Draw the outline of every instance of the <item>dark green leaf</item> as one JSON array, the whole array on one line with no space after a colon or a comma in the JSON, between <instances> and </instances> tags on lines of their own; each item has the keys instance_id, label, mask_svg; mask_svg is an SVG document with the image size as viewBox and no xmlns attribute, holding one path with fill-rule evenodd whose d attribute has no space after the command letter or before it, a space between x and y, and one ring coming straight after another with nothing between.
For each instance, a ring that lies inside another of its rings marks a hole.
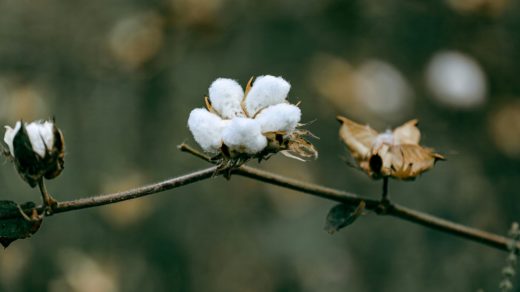
<instances>
[{"instance_id":1,"label":"dark green leaf","mask_svg":"<svg viewBox=\"0 0 520 292\"><path fill-rule=\"evenodd\" d=\"M0 214L19 214L19 216L5 219L0 219L0 244L5 248L11 243L16 240L26 238L37 232L42 222L42 220L36 216L31 216L31 218L27 218L22 215L20 210L23 209L34 208L35 204L31 202L25 203L24 205L20 206L14 202L10 201L0 201Z\"/></svg>"},{"instance_id":2,"label":"dark green leaf","mask_svg":"<svg viewBox=\"0 0 520 292\"><path fill-rule=\"evenodd\" d=\"M366 202L362 201L357 205L339 204L333 207L329 212L327 216L326 221L325 230L331 234L333 234L343 228L351 224L362 214L365 207L365 203Z\"/></svg>"}]
</instances>

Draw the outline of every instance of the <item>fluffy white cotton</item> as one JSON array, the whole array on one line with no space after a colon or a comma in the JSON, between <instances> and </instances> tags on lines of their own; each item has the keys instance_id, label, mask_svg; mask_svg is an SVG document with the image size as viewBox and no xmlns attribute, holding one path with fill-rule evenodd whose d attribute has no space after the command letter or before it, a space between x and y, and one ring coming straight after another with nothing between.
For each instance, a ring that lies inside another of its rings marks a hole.
<instances>
[{"instance_id":1,"label":"fluffy white cotton","mask_svg":"<svg viewBox=\"0 0 520 292\"><path fill-rule=\"evenodd\" d=\"M256 120L245 118L234 118L224 130L222 136L224 144L228 146L230 150L243 153L254 154L259 152L267 146L267 138L262 135L260 124Z\"/></svg>"},{"instance_id":2,"label":"fluffy white cotton","mask_svg":"<svg viewBox=\"0 0 520 292\"><path fill-rule=\"evenodd\" d=\"M54 145L54 124L49 121L37 121L25 125L34 153L35 151L40 157L44 158L48 148L49 149L52 149Z\"/></svg>"},{"instance_id":3,"label":"fluffy white cotton","mask_svg":"<svg viewBox=\"0 0 520 292\"><path fill-rule=\"evenodd\" d=\"M388 130L383 133L379 134L375 139L372 146L375 150L376 149L383 145L383 144L392 145L394 144L394 137L392 131Z\"/></svg>"},{"instance_id":4,"label":"fluffy white cotton","mask_svg":"<svg viewBox=\"0 0 520 292\"><path fill-rule=\"evenodd\" d=\"M254 116L258 111L268 106L284 102L289 92L291 85L281 77L276 77L269 75L257 77L246 98L245 107L250 117Z\"/></svg>"},{"instance_id":5,"label":"fluffy white cotton","mask_svg":"<svg viewBox=\"0 0 520 292\"><path fill-rule=\"evenodd\" d=\"M264 109L257 115L256 119L260 124L262 133L271 132L275 132L282 131L288 134L292 133L301 119L301 110L297 106L290 104L284 103L273 105Z\"/></svg>"},{"instance_id":6,"label":"fluffy white cotton","mask_svg":"<svg viewBox=\"0 0 520 292\"><path fill-rule=\"evenodd\" d=\"M4 141L7 145L9 149L11 156L15 157L14 156L13 142L14 138L20 129L21 127L21 123L22 122L18 121L15 126L14 129L9 126L5 126L6 131L4 137Z\"/></svg>"},{"instance_id":7,"label":"fluffy white cotton","mask_svg":"<svg viewBox=\"0 0 520 292\"><path fill-rule=\"evenodd\" d=\"M222 132L226 123L218 116L202 108L198 108L191 111L188 121L188 126L195 140L205 152L215 153L219 151L222 144Z\"/></svg>"},{"instance_id":8,"label":"fluffy white cotton","mask_svg":"<svg viewBox=\"0 0 520 292\"><path fill-rule=\"evenodd\" d=\"M209 89L209 98L214 109L219 113L222 118L226 119L230 119L236 117L241 117L245 116L241 106L241 102L243 98L244 92L242 88L235 80L224 78L217 78L211 85Z\"/></svg>"}]
</instances>

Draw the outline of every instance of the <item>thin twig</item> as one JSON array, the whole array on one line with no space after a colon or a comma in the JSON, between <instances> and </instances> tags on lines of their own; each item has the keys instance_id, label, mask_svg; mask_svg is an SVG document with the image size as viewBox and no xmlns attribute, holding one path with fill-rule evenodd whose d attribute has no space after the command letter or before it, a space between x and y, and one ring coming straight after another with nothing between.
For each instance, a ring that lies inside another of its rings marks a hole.
<instances>
[{"instance_id":1,"label":"thin twig","mask_svg":"<svg viewBox=\"0 0 520 292\"><path fill-rule=\"evenodd\" d=\"M195 156L199 158L208 162L212 162L210 157L198 151L187 144L185 143L183 143L177 146L177 147L181 152L185 152Z\"/></svg>"},{"instance_id":2,"label":"thin twig","mask_svg":"<svg viewBox=\"0 0 520 292\"><path fill-rule=\"evenodd\" d=\"M388 215L454 235L487 245L504 251L508 251L508 244L509 240L505 237L456 223L440 218L396 204L392 204L385 205L386 211L378 214L383 215ZM376 210L380 207L381 202L373 199L357 196L353 194L338 190L317 185L306 183L249 167L243 166L233 171L234 175L235 174L291 189L339 202L351 204L358 204L364 200L366 204L366 209L371 210ZM516 245L520 248L520 243Z\"/></svg>"},{"instance_id":3,"label":"thin twig","mask_svg":"<svg viewBox=\"0 0 520 292\"><path fill-rule=\"evenodd\" d=\"M388 183L389 179L388 176L385 176L383 179L383 183L382 200L384 202L389 202L388 193Z\"/></svg>"},{"instance_id":4,"label":"thin twig","mask_svg":"<svg viewBox=\"0 0 520 292\"><path fill-rule=\"evenodd\" d=\"M53 209L52 215L59 213L105 205L141 197L161 192L186 185L213 177L215 173L219 174L216 167L211 167L206 169L198 171L185 175L160 182L137 188L121 192L112 193L112 194L99 195L75 200L58 202L56 206ZM0 219L6 219L21 216L18 212L0 213ZM34 208L23 209L25 214L31 214L32 210L35 209L40 213L44 210L45 206L41 205Z\"/></svg>"}]
</instances>

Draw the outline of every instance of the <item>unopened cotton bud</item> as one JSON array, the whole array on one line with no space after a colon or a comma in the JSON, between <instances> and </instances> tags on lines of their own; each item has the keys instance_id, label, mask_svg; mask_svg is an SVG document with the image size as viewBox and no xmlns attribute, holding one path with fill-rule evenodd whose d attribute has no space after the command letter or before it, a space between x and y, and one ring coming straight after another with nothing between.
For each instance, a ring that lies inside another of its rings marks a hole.
<instances>
[{"instance_id":1,"label":"unopened cotton bud","mask_svg":"<svg viewBox=\"0 0 520 292\"><path fill-rule=\"evenodd\" d=\"M190 115L188 121L188 126L196 142L202 147L204 151L214 153L218 152L222 144L222 131L225 124L221 118L215 114L209 112L205 109L201 108L193 109Z\"/></svg>"},{"instance_id":2,"label":"unopened cotton bud","mask_svg":"<svg viewBox=\"0 0 520 292\"><path fill-rule=\"evenodd\" d=\"M269 75L265 75L257 78L254 82L245 100L245 107L249 116L254 116L259 111L271 105L279 104L284 102L289 92L291 85L281 77L277 77Z\"/></svg>"},{"instance_id":3,"label":"unopened cotton bud","mask_svg":"<svg viewBox=\"0 0 520 292\"><path fill-rule=\"evenodd\" d=\"M222 136L224 144L233 152L233 151L250 154L255 154L263 150L267 145L267 138L262 134L260 124L256 120L245 118L234 118L224 130Z\"/></svg>"},{"instance_id":4,"label":"unopened cotton bud","mask_svg":"<svg viewBox=\"0 0 520 292\"><path fill-rule=\"evenodd\" d=\"M264 109L257 115L256 119L260 124L262 133L273 132L284 132L287 134L291 134L294 130L298 124L301 118L301 110L297 106L290 104L284 103L273 105Z\"/></svg>"},{"instance_id":5,"label":"unopened cotton bud","mask_svg":"<svg viewBox=\"0 0 520 292\"><path fill-rule=\"evenodd\" d=\"M225 78L219 78L214 81L211 85L209 89L209 97L212 107L219 113L222 118L226 119L230 119L236 117L241 117L245 116L245 115L242 109L241 104L244 94L242 87L234 80Z\"/></svg>"},{"instance_id":6,"label":"unopened cotton bud","mask_svg":"<svg viewBox=\"0 0 520 292\"><path fill-rule=\"evenodd\" d=\"M61 131L55 126L54 122L48 121L36 121L28 124L18 121L13 129L6 125L6 132L4 136L4 141L7 145L9 149L9 156L12 158L17 170L23 179L32 187L36 186L42 178L51 179L57 176L62 172L64 165L64 140Z\"/></svg>"}]
</instances>

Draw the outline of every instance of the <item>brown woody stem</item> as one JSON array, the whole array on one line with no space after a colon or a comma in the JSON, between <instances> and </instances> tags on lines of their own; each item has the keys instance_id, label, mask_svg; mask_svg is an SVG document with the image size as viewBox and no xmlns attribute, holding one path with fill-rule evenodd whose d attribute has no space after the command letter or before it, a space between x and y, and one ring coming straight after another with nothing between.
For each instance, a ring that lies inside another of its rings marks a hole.
<instances>
[{"instance_id":1,"label":"brown woody stem","mask_svg":"<svg viewBox=\"0 0 520 292\"><path fill-rule=\"evenodd\" d=\"M388 189L388 183L389 179L386 175L383 179L383 187L382 198L382 202L387 203L389 202Z\"/></svg>"}]
</instances>

